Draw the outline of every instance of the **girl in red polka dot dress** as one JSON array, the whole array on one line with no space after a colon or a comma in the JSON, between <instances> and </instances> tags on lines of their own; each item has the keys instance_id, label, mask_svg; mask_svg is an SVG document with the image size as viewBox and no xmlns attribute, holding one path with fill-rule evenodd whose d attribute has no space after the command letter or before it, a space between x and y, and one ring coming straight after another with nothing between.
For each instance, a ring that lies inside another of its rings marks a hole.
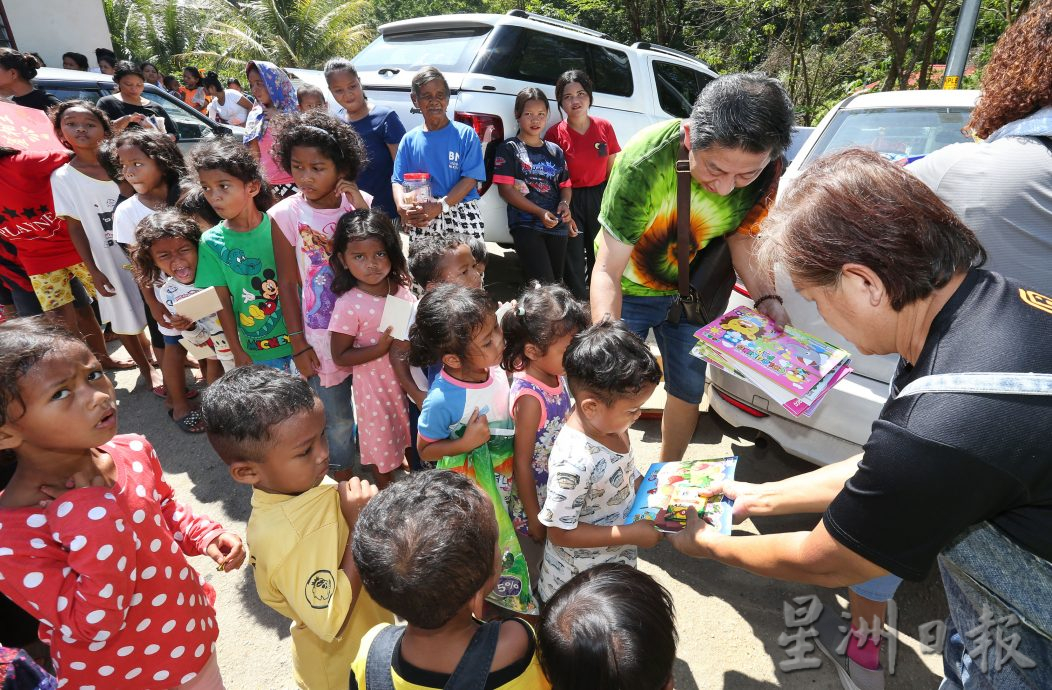
<instances>
[{"instance_id":1,"label":"girl in red polka dot dress","mask_svg":"<svg viewBox=\"0 0 1052 690\"><path fill-rule=\"evenodd\" d=\"M223 688L214 652L218 630L213 607L214 591L188 563L185 556L207 554L226 572L240 567L246 555L240 538L177 502L150 444L142 436L116 435L116 402L113 387L89 349L67 332L39 320L21 319L0 325L0 461L18 461L10 482L0 495L0 591L39 620L41 640L50 645L59 687L112 689Z\"/></svg>"}]
</instances>

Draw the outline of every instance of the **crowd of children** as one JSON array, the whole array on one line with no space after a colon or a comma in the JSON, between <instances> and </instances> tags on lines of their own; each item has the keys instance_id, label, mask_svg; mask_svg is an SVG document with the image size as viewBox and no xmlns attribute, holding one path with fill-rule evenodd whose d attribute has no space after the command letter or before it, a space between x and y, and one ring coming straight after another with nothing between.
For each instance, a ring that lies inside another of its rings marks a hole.
<instances>
[{"instance_id":1,"label":"crowd of children","mask_svg":"<svg viewBox=\"0 0 1052 690\"><path fill-rule=\"evenodd\" d=\"M541 237L548 268L500 308L483 288L486 255L477 203L474 132L445 118L448 87L440 72L425 68L413 81L413 100L424 111L425 125L405 135L396 115L365 102L353 66L337 59L325 71L344 116L331 115L269 62L251 62L246 73L255 99L243 141L220 137L200 143L186 158L165 133L132 123L114 132L106 113L85 100L64 102L50 113L56 133L73 154L34 158L23 152L0 152L0 164L18 166L24 194L50 181L50 214L69 234L20 252L41 305L58 319L17 319L0 327L0 466L11 474L0 496L0 591L38 620L60 687L219 688L213 593L184 557L208 553L224 571L239 568L247 555L240 538L176 500L148 440L117 432L116 396L74 300L71 276L98 296L100 312L181 430L206 434L234 481L253 486L247 534L258 596L292 622L294 680L308 688L392 688L663 688L670 685L676 638L669 594L634 568L637 548L654 546L662 536L649 521L625 524L639 481L627 433L662 374L649 348L617 321L590 324L587 307L556 280L572 227L566 160L558 146L540 139L549 107L540 92L525 91L515 106L523 130L498 153L498 179L518 238L559 228L562 250ZM460 170L430 168L433 201L415 202L402 185L408 172L427 168L445 146L465 147ZM593 639L602 625L621 649L655 649L626 664ZM190 349L207 385L202 396L185 381ZM216 76L190 73L196 93L219 95ZM404 330L384 320L388 306L408 308ZM219 308L188 315L206 297ZM405 253L399 227L412 233Z\"/></svg>"}]
</instances>

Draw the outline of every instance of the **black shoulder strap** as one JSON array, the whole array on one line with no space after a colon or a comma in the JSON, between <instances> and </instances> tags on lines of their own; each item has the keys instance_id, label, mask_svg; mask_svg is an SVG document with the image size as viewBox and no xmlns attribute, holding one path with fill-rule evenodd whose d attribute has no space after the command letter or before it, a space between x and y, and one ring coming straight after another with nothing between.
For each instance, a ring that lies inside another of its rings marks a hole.
<instances>
[{"instance_id":1,"label":"black shoulder strap","mask_svg":"<svg viewBox=\"0 0 1052 690\"><path fill-rule=\"evenodd\" d=\"M1033 136L1032 138L1036 139L1043 145L1052 153L1052 137L1048 136Z\"/></svg>"},{"instance_id":2,"label":"black shoulder strap","mask_svg":"<svg viewBox=\"0 0 1052 690\"><path fill-rule=\"evenodd\" d=\"M678 287L680 296L685 299L690 296L690 251L691 247L690 216L691 186L692 178L690 173L688 152L685 146L681 143L676 164L677 188L677 253Z\"/></svg>"},{"instance_id":3,"label":"black shoulder strap","mask_svg":"<svg viewBox=\"0 0 1052 690\"><path fill-rule=\"evenodd\" d=\"M405 626L389 625L379 632L374 638L367 653L366 666L366 690L395 690L391 673L395 651L405 632Z\"/></svg>"},{"instance_id":4,"label":"black shoulder strap","mask_svg":"<svg viewBox=\"0 0 1052 690\"><path fill-rule=\"evenodd\" d=\"M488 622L482 625L473 636L460 662L446 684L444 690L485 690L500 634L501 620Z\"/></svg>"}]
</instances>

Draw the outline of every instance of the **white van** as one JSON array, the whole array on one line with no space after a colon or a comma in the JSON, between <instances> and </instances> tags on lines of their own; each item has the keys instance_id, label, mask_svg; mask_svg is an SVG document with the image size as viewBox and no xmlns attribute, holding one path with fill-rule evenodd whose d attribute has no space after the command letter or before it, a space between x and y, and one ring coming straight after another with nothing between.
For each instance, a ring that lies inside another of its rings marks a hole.
<instances>
[{"instance_id":1,"label":"white van","mask_svg":"<svg viewBox=\"0 0 1052 690\"><path fill-rule=\"evenodd\" d=\"M396 110L407 130L422 124L422 117L410 100L410 81L421 68L430 65L442 71L451 89L450 117L475 128L485 148L515 134L514 98L524 87L538 87L551 98L549 126L561 117L554 101L554 86L559 76L568 69L583 69L595 83L592 114L610 120L622 145L640 129L657 121L688 116L699 91L717 75L705 64L684 53L648 43L621 44L600 33L577 25L514 9L506 14L461 14L411 19L381 25L379 37L352 59L368 99ZM511 243L505 204L488 181L478 187L488 241Z\"/></svg>"}]
</instances>

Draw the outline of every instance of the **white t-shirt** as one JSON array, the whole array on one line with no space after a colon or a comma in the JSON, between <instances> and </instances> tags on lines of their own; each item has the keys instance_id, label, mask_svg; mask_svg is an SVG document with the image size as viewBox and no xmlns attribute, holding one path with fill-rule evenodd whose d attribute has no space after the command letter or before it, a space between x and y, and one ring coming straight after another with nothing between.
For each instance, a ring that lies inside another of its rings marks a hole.
<instances>
[{"instance_id":1,"label":"white t-shirt","mask_svg":"<svg viewBox=\"0 0 1052 690\"><path fill-rule=\"evenodd\" d=\"M553 446L549 460L549 474L546 497L538 517L542 524L567 530L576 528L579 523L603 526L624 525L635 498L635 480L638 475L631 450L624 454L615 452L574 428L564 425ZM557 547L549 538L545 547L537 591L543 601L548 601L560 587L581 572L603 563L620 563L636 567L637 547L633 545L586 548Z\"/></svg>"},{"instance_id":2,"label":"white t-shirt","mask_svg":"<svg viewBox=\"0 0 1052 690\"><path fill-rule=\"evenodd\" d=\"M245 123L249 110L238 104L243 95L238 91L227 89L224 92L224 103L220 104L217 98L212 98L207 107L207 115L214 120L239 126Z\"/></svg>"},{"instance_id":3,"label":"white t-shirt","mask_svg":"<svg viewBox=\"0 0 1052 690\"><path fill-rule=\"evenodd\" d=\"M117 206L113 213L113 238L116 242L126 245L135 245L135 228L142 219L156 212L141 202L137 195L127 199Z\"/></svg>"},{"instance_id":4,"label":"white t-shirt","mask_svg":"<svg viewBox=\"0 0 1052 690\"><path fill-rule=\"evenodd\" d=\"M212 348L227 371L233 368L233 356L216 312L197 320L194 330L179 331L158 325L158 329L164 334L170 336L181 336L195 345ZM154 285L154 293L159 302L172 314L176 314L175 306L177 302L203 290L192 284L184 284L168 276L162 285Z\"/></svg>"},{"instance_id":5,"label":"white t-shirt","mask_svg":"<svg viewBox=\"0 0 1052 690\"><path fill-rule=\"evenodd\" d=\"M56 215L70 217L80 222L88 239L92 257L99 270L107 277L117 294L108 297L97 293L101 320L110 323L114 333L127 335L141 333L146 325L145 311L142 298L131 270L131 263L124 251L113 239L114 208L119 194L118 184L108 180L98 180L82 173L68 163L51 174L51 182Z\"/></svg>"}]
</instances>

